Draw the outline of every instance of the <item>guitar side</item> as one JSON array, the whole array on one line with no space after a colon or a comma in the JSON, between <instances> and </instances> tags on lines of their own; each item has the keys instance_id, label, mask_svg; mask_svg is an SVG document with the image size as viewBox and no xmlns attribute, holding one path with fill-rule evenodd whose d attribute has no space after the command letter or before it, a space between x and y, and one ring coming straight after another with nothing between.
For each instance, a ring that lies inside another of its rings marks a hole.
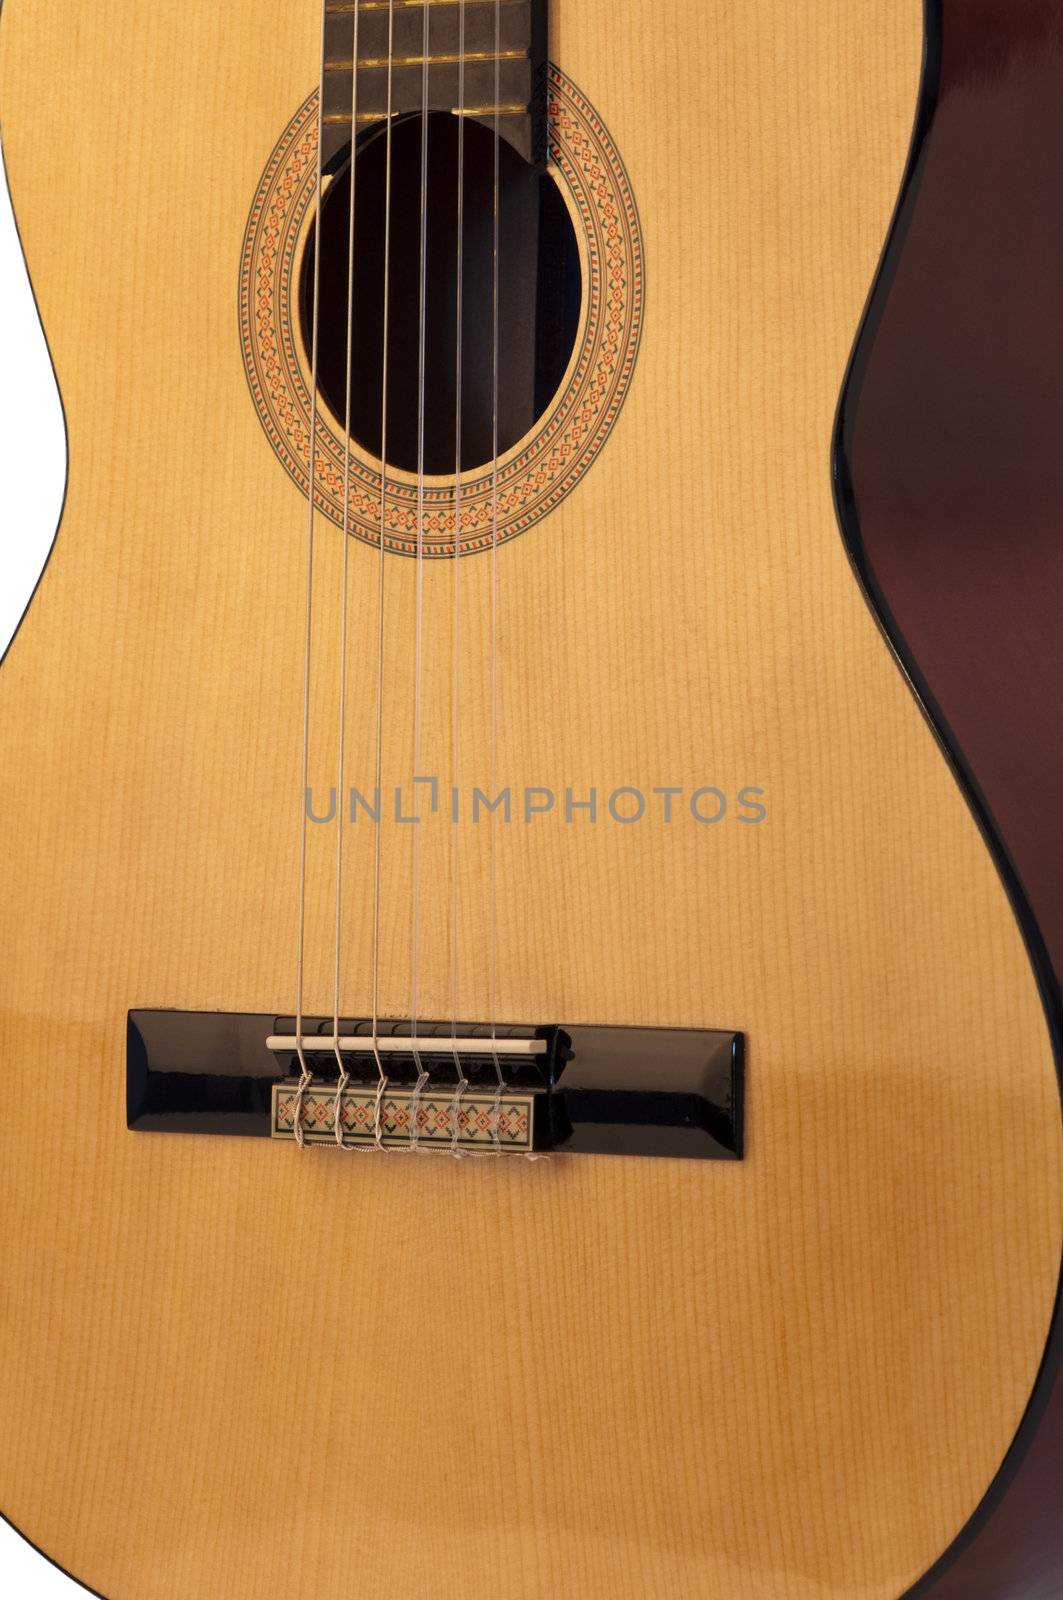
<instances>
[{"instance_id":1,"label":"guitar side","mask_svg":"<svg viewBox=\"0 0 1063 1600\"><path fill-rule=\"evenodd\" d=\"M1058 708L1063 675L1058 619L1063 602L1063 564L1058 529L1063 500L1058 468L1060 343L1054 309L1063 251L1053 200L1063 149L1058 89L1063 76L1057 9L1043 0L973 7L953 0L927 0L927 58L912 151L893 227L843 392L836 446L838 501L843 533L866 594L955 769L990 844L1024 930L1057 1053L1063 1031L1061 1004L1063 865L1052 819L1063 801ZM912 1595L920 1600L1016 1600L1056 1593L1063 1585L1063 1546L1056 1517L1063 1474L1063 1326L1058 1302L1038 1379L1014 1444L978 1510Z\"/></svg>"}]
</instances>

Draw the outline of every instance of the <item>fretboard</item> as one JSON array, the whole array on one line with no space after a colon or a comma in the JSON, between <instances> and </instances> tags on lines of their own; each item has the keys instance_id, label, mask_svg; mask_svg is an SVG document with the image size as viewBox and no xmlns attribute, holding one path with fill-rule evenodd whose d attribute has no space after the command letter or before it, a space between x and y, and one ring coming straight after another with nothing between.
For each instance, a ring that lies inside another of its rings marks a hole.
<instances>
[{"instance_id":1,"label":"fretboard","mask_svg":"<svg viewBox=\"0 0 1063 1600\"><path fill-rule=\"evenodd\" d=\"M420 112L425 106L424 51L425 16L428 12L427 109L468 116L493 128L529 162L536 163L544 156L547 41L547 0L463 0L345 0L326 0L324 121L322 147L325 164L350 143L352 98L356 84L355 122L358 133L387 119L389 97L392 117Z\"/></svg>"}]
</instances>

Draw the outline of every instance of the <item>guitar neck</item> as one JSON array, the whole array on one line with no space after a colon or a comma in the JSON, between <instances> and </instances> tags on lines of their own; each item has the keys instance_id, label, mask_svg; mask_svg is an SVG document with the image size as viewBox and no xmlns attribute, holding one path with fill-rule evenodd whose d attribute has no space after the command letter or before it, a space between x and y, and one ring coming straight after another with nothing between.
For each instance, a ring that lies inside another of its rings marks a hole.
<instances>
[{"instance_id":1,"label":"guitar neck","mask_svg":"<svg viewBox=\"0 0 1063 1600\"><path fill-rule=\"evenodd\" d=\"M393 117L429 111L464 115L493 128L529 162L538 162L545 155L547 28L547 0L431 0L426 4L403 0L331 0L325 9L324 34L325 83L322 153L326 165L351 144L352 120L356 137Z\"/></svg>"}]
</instances>

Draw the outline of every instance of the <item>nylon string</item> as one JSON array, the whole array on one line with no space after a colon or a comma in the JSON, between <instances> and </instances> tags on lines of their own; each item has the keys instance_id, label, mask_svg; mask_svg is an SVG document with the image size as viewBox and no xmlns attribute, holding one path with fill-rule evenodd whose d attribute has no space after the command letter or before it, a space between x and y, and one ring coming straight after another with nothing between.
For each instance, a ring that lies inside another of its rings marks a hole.
<instances>
[{"instance_id":1,"label":"nylon string","mask_svg":"<svg viewBox=\"0 0 1063 1600\"><path fill-rule=\"evenodd\" d=\"M383 332L381 399L381 477L378 557L378 585L375 786L374 796L378 812L375 828L373 875L372 992L372 1045L378 1077L374 1109L374 1140L377 1150L385 1150L382 1132L382 1105L388 1082L379 1046L380 1004L381 890L381 849L382 817L380 803L382 784L384 656L385 628L385 572L387 488L388 350L390 294L390 245L391 223L393 69L394 61L394 0L388 0L387 91L385 145Z\"/></svg>"},{"instance_id":2,"label":"nylon string","mask_svg":"<svg viewBox=\"0 0 1063 1600\"><path fill-rule=\"evenodd\" d=\"M490 637L489 791L494 801L498 780L498 727L499 671L498 667L499 389L499 267L500 245L500 90L501 0L495 0L492 226L492 277L491 300L492 346L492 481L491 504ZM498 1010L498 858L495 810L491 810L489 825L489 1025L496 1085L491 1122L491 1134L496 1153L501 1151L499 1128L502 1096L505 1086L497 1044Z\"/></svg>"},{"instance_id":3,"label":"nylon string","mask_svg":"<svg viewBox=\"0 0 1063 1600\"><path fill-rule=\"evenodd\" d=\"M300 792L300 826L298 884L298 910L295 1039L300 1072L294 1107L294 1135L299 1148L304 1145L302 1117L305 1094L312 1077L303 1046L303 1013L306 901L307 818L306 794L309 784L309 753L314 543L314 517L318 399L318 369L321 233L321 205L323 182L324 117L327 10L323 0L321 19L315 230L313 273L313 306L311 348L311 389L309 443L309 479L307 501L306 575L302 751L302 780Z\"/></svg>"},{"instance_id":4,"label":"nylon string","mask_svg":"<svg viewBox=\"0 0 1063 1600\"><path fill-rule=\"evenodd\" d=\"M338 1074L333 1117L333 1132L337 1144L343 1147L342 1102L350 1077L339 1046L340 1026L343 843L346 785L346 709L349 563L349 519L353 322L357 105L360 6L354 5L353 18L350 137L347 303L346 323L343 499L338 732L338 794L335 876L334 983L333 1028L334 1048Z\"/></svg>"},{"instance_id":5,"label":"nylon string","mask_svg":"<svg viewBox=\"0 0 1063 1600\"><path fill-rule=\"evenodd\" d=\"M461 644L461 543L463 327L463 292L465 44L465 0L459 0L458 38L457 209L455 332L455 426L454 449L455 468L452 621L452 761L454 793L460 792L460 666ZM458 1026L459 952L459 830L456 816L452 833L451 886L450 987L451 1028L455 1071L455 1089L451 1106L452 1152L458 1158L462 1154L459 1144L462 1100L468 1086L457 1044Z\"/></svg>"},{"instance_id":6,"label":"nylon string","mask_svg":"<svg viewBox=\"0 0 1063 1600\"><path fill-rule=\"evenodd\" d=\"M422 681L423 677L424 527L425 484L424 449L426 397L427 208L429 52L431 4L423 5L419 222L417 463L414 677L413 774L415 781L420 771L423 715ZM408 1149L412 1154L419 1146L420 1097L430 1078L418 1049L418 1017L420 950L420 901L421 829L419 821L412 831L411 950L410 997L411 1047L417 1075L409 1106L410 1123Z\"/></svg>"}]
</instances>

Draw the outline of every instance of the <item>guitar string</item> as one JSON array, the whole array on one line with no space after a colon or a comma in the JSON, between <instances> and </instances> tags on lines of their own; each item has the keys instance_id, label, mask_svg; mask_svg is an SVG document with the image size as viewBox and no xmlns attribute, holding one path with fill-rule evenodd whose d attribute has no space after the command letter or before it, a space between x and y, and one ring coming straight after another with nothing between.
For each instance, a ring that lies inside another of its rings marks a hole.
<instances>
[{"instance_id":1,"label":"guitar string","mask_svg":"<svg viewBox=\"0 0 1063 1600\"><path fill-rule=\"evenodd\" d=\"M412 773L415 785L420 772L423 726L423 692L425 462L427 247L429 60L431 4L423 5L420 149L418 302L418 351L416 545L414 655L414 707ZM410 1020L411 1051L417 1075L409 1103L409 1138L407 1148L412 1154L419 1148L421 1095L430 1078L418 1048L420 941L421 820L418 814L412 833Z\"/></svg>"},{"instance_id":2,"label":"guitar string","mask_svg":"<svg viewBox=\"0 0 1063 1600\"><path fill-rule=\"evenodd\" d=\"M343 503L338 728L338 796L335 874L336 878L334 946L333 1038L337 1072L337 1084L334 1103L333 1129L335 1141L341 1148L345 1147L342 1118L344 1093L351 1078L339 1045L340 1017L344 816L346 808L346 713L350 521L350 480L355 219L356 177L356 152L360 6L355 5L353 12L351 91L347 291L345 370Z\"/></svg>"},{"instance_id":3,"label":"guitar string","mask_svg":"<svg viewBox=\"0 0 1063 1600\"><path fill-rule=\"evenodd\" d=\"M373 875L373 907L372 1046L377 1072L373 1125L374 1143L377 1150L389 1150L383 1139L382 1118L383 1099L389 1084L380 1049L380 961L381 937L383 702L385 647L385 547L387 498L388 349L390 301L389 291L392 169L392 131L395 0L388 0L387 89L385 140L384 229L381 409L381 476L378 554L378 602L376 683L375 780L374 801L376 810Z\"/></svg>"},{"instance_id":4,"label":"guitar string","mask_svg":"<svg viewBox=\"0 0 1063 1600\"><path fill-rule=\"evenodd\" d=\"M315 499L318 405L319 305L321 245L321 205L323 186L324 117L327 7L322 1L321 23L313 277L313 305L311 343L311 382L307 511L306 563L306 610L305 617L302 752L302 780L300 794L300 831L298 877L298 930L297 935L295 1040L300 1072L293 1112L293 1132L297 1144L301 1149L305 1143L302 1121L305 1095L312 1076L303 1047L303 1015L305 951L307 834L307 790L309 786L309 767Z\"/></svg>"},{"instance_id":5,"label":"guitar string","mask_svg":"<svg viewBox=\"0 0 1063 1600\"><path fill-rule=\"evenodd\" d=\"M498 869L497 830L494 805L497 791L498 769L498 622L499 434L499 321L500 189L500 159L501 147L500 108L501 0L495 0L493 131L491 320L492 324L492 481L491 506L489 770L489 791L492 802L489 823L489 1025L496 1084L490 1126L495 1153L501 1153L500 1131L501 1105L505 1084L497 1045L498 1029Z\"/></svg>"},{"instance_id":6,"label":"guitar string","mask_svg":"<svg viewBox=\"0 0 1063 1600\"><path fill-rule=\"evenodd\" d=\"M452 752L453 792L456 797L460 790L461 547L463 355L464 176L465 36L465 0L459 0L458 35L458 66L456 228L455 371L455 425L454 448L455 469L452 619ZM455 1088L451 1108L451 1149L455 1158L463 1155L460 1145L462 1100L468 1087L457 1042L458 1032L459 940L459 823L457 815L452 816L450 978L451 1031L455 1071Z\"/></svg>"},{"instance_id":7,"label":"guitar string","mask_svg":"<svg viewBox=\"0 0 1063 1600\"><path fill-rule=\"evenodd\" d=\"M490 792L497 786L497 741L498 741L498 569L497 566L499 508L500 0L495 0L493 200L492 200L492 502ZM419 265L417 596L416 597L414 770L419 765L422 720L426 260L429 6L425 6L422 48L421 219ZM384 668L384 553L387 515L388 335L389 332L394 0L388 0L382 384L381 390L381 511L377 618L376 797L382 786L383 668ZM458 289L456 347L454 618L454 749L458 750L460 696L457 676L460 658L461 328L464 128L464 0L460 0L459 51ZM352 160L349 222L340 714L340 795L345 763L347 605L349 591L349 457L353 321L354 133L356 128L358 6L353 7L355 42L352 50ZM307 618L304 662L303 792L308 788L312 583L313 580L313 475L316 467L320 225L315 232L310 463L312 492L308 495ZM388 1082L380 1052L381 833L378 819L374 847L372 1044L378 1078L373 1135L382 1148L381 1103ZM496 1149L499 1147L499 1120L505 1083L497 1050L498 907L497 843L492 819L490 844L490 1039L497 1086L490 1128ZM294 1130L302 1145L302 1099L312 1077L302 1045L304 951L305 951L306 803L300 836L300 901L296 1034L300 1072ZM419 948L419 835L416 833L412 916L411 1035L418 1076L411 1113L411 1147L418 1146L417 1099L428 1077L416 1047L418 948ZM342 797L337 832L333 1038L339 1040L339 974L342 924ZM457 1038L458 859L455 859L452 885L452 1037ZM324 166L321 136L325 78L325 10L322 16L317 215L320 218ZM334 1137L342 1146L341 1091L350 1080L337 1045L338 1088L335 1102ZM468 1087L457 1050L456 1098Z\"/></svg>"}]
</instances>

